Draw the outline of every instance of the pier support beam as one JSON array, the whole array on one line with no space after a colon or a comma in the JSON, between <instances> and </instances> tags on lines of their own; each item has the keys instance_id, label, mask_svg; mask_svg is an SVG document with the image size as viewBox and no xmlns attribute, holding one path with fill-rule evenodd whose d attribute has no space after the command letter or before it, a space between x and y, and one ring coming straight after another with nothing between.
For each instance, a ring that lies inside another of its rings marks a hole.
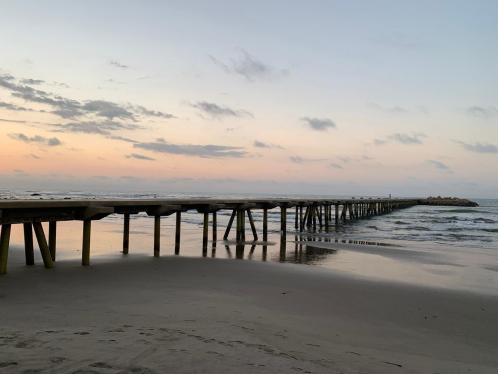
<instances>
[{"instance_id":1,"label":"pier support beam","mask_svg":"<svg viewBox=\"0 0 498 374\"><path fill-rule=\"evenodd\" d=\"M161 252L161 216L154 216L154 257L159 257L159 256Z\"/></svg>"},{"instance_id":2,"label":"pier support beam","mask_svg":"<svg viewBox=\"0 0 498 374\"><path fill-rule=\"evenodd\" d=\"M175 236L175 255L178 255L180 252L180 248L181 228L181 211L177 211L176 214Z\"/></svg>"},{"instance_id":3,"label":"pier support beam","mask_svg":"<svg viewBox=\"0 0 498 374\"><path fill-rule=\"evenodd\" d=\"M8 255L10 239L11 229L11 224L4 224L1 226L0 237L0 274L6 274L7 270Z\"/></svg>"},{"instance_id":4,"label":"pier support beam","mask_svg":"<svg viewBox=\"0 0 498 374\"><path fill-rule=\"evenodd\" d=\"M89 266L90 264L90 254L91 232L91 225L92 221L90 220L84 220L83 223L83 233L82 254L82 265L85 266Z\"/></svg>"},{"instance_id":5,"label":"pier support beam","mask_svg":"<svg viewBox=\"0 0 498 374\"><path fill-rule=\"evenodd\" d=\"M37 240L40 250L43 261L46 268L53 268L53 263L49 249L44 231L41 222L34 222L33 227Z\"/></svg>"},{"instance_id":6,"label":"pier support beam","mask_svg":"<svg viewBox=\"0 0 498 374\"><path fill-rule=\"evenodd\" d=\"M263 241L265 241L265 243L268 239L268 210L269 209L265 208L263 210Z\"/></svg>"},{"instance_id":7,"label":"pier support beam","mask_svg":"<svg viewBox=\"0 0 498 374\"><path fill-rule=\"evenodd\" d=\"M24 231L25 253L25 257L26 265L30 266L35 264L34 263L34 254L33 235L33 231L32 224L30 223L24 223L23 226Z\"/></svg>"},{"instance_id":8,"label":"pier support beam","mask_svg":"<svg viewBox=\"0 0 498 374\"><path fill-rule=\"evenodd\" d=\"M204 257L207 253L208 236L209 224L209 214L208 212L204 212L203 215L203 242L202 247L203 255Z\"/></svg>"},{"instance_id":9,"label":"pier support beam","mask_svg":"<svg viewBox=\"0 0 498 374\"><path fill-rule=\"evenodd\" d=\"M281 230L280 228L281 235L286 235L287 225L287 208L284 206L282 206L281 209Z\"/></svg>"},{"instance_id":10,"label":"pier support beam","mask_svg":"<svg viewBox=\"0 0 498 374\"><path fill-rule=\"evenodd\" d=\"M123 249L122 253L124 254L128 254L129 252L129 241L130 221L130 214L125 212L124 216L124 220L123 237Z\"/></svg>"},{"instance_id":11,"label":"pier support beam","mask_svg":"<svg viewBox=\"0 0 498 374\"><path fill-rule=\"evenodd\" d=\"M254 241L257 241L258 239L257 231L253 220L252 214L250 209L247 209L247 213L251 228L253 235Z\"/></svg>"},{"instance_id":12,"label":"pier support beam","mask_svg":"<svg viewBox=\"0 0 498 374\"><path fill-rule=\"evenodd\" d=\"M231 216L228 223L226 230L223 237L224 240L227 240L234 220L237 214L236 210L234 209L232 212Z\"/></svg>"},{"instance_id":13,"label":"pier support beam","mask_svg":"<svg viewBox=\"0 0 498 374\"><path fill-rule=\"evenodd\" d=\"M215 210L212 214L212 247L215 248L217 244L217 213Z\"/></svg>"},{"instance_id":14,"label":"pier support beam","mask_svg":"<svg viewBox=\"0 0 498 374\"><path fill-rule=\"evenodd\" d=\"M337 226L339 223L339 205L337 204L335 204L335 225Z\"/></svg>"},{"instance_id":15,"label":"pier support beam","mask_svg":"<svg viewBox=\"0 0 498 374\"><path fill-rule=\"evenodd\" d=\"M49 244L49 250L51 255L52 261L56 261L56 246L57 238L56 240L57 234L57 222L55 221L50 221L49 224L49 241L48 246Z\"/></svg>"}]
</instances>

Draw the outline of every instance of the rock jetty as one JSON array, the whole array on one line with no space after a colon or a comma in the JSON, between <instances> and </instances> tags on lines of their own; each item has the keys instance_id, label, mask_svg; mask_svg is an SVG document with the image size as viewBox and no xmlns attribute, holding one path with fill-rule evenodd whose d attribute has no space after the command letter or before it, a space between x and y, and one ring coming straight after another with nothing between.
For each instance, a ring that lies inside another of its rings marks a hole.
<instances>
[{"instance_id":1,"label":"rock jetty","mask_svg":"<svg viewBox=\"0 0 498 374\"><path fill-rule=\"evenodd\" d=\"M467 199L452 197L444 197L438 196L436 197L427 197L429 198L419 200L419 205L426 205L449 206L453 206L472 207L476 207L480 205L473 201Z\"/></svg>"}]
</instances>

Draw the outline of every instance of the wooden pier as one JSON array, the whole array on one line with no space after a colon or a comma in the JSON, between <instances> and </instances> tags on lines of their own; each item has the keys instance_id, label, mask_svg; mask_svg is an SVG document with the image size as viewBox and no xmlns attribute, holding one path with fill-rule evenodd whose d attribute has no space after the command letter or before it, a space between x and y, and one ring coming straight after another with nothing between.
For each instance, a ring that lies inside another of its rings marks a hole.
<instances>
[{"instance_id":1,"label":"wooden pier","mask_svg":"<svg viewBox=\"0 0 498 374\"><path fill-rule=\"evenodd\" d=\"M235 221L235 240L240 245L246 242L246 222L249 222L253 242L257 241L259 237L257 228L252 215L253 210L261 210L263 218L261 231L263 243L268 240L268 210L280 209L280 224L281 245L285 245L287 229L287 217L290 210L294 210L294 228L296 232L326 228L365 218L376 216L423 203L420 199L343 199L339 200L287 199L240 200L188 199L170 199L164 200L154 199L152 200L0 200L0 274L5 274L7 269L11 224L22 224L24 229L26 265L34 265L34 251L33 230L46 268L52 268L56 260L56 250L57 222L78 220L83 222L82 259L82 266L90 265L91 244L91 229L92 221L101 219L111 214L118 214L124 216L123 239L123 254L129 254L130 215L144 212L154 218L154 236L153 253L156 258L160 256L160 227L161 218L175 214L176 221L174 254L179 254L181 241L181 212L195 211L203 215L202 247L203 255L207 252L209 237L209 215L212 215L212 245L216 247L217 237L217 211L228 210L232 212L223 237L228 241ZM48 241L41 222L49 222Z\"/></svg>"}]
</instances>

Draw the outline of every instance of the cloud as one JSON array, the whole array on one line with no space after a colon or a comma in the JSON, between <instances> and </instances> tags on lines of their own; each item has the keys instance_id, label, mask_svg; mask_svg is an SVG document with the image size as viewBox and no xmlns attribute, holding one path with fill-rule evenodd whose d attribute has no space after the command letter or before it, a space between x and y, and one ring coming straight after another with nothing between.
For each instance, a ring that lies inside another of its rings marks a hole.
<instances>
[{"instance_id":1,"label":"cloud","mask_svg":"<svg viewBox=\"0 0 498 374\"><path fill-rule=\"evenodd\" d=\"M437 169L444 171L451 172L451 168L449 166L442 162L437 160L427 160L427 163L436 168Z\"/></svg>"},{"instance_id":2,"label":"cloud","mask_svg":"<svg viewBox=\"0 0 498 374\"><path fill-rule=\"evenodd\" d=\"M129 67L130 66L121 63L115 60L110 60L109 63L111 65L118 68L123 69L128 69Z\"/></svg>"},{"instance_id":3,"label":"cloud","mask_svg":"<svg viewBox=\"0 0 498 374\"><path fill-rule=\"evenodd\" d=\"M59 132L84 133L88 134L111 135L111 133L120 130L134 130L143 129L143 127L136 124L129 124L113 121L107 120L105 121L97 121L77 122L73 122L62 124L58 124L52 125L55 129L52 131Z\"/></svg>"},{"instance_id":4,"label":"cloud","mask_svg":"<svg viewBox=\"0 0 498 374\"><path fill-rule=\"evenodd\" d=\"M35 143L52 147L53 146L57 146L62 144L60 140L58 138L54 137L50 138L46 138L39 135L36 135L32 137L30 137L24 134L20 133L15 133L17 134L9 134L9 136L13 139L27 143Z\"/></svg>"},{"instance_id":5,"label":"cloud","mask_svg":"<svg viewBox=\"0 0 498 374\"><path fill-rule=\"evenodd\" d=\"M242 147L218 145L206 145L184 144L175 144L169 143L160 138L153 142L135 143L133 147L160 153L175 154L180 155L195 156L203 158L238 158L246 156L246 153Z\"/></svg>"},{"instance_id":6,"label":"cloud","mask_svg":"<svg viewBox=\"0 0 498 374\"><path fill-rule=\"evenodd\" d=\"M45 81L44 80L36 79L21 79L21 81L19 81L23 84L32 85L39 85L45 83Z\"/></svg>"},{"instance_id":7,"label":"cloud","mask_svg":"<svg viewBox=\"0 0 498 374\"><path fill-rule=\"evenodd\" d=\"M329 129L330 128L336 128L336 124L330 119L326 118L316 118L304 117L300 120L304 121L307 126L316 131L325 131Z\"/></svg>"},{"instance_id":8,"label":"cloud","mask_svg":"<svg viewBox=\"0 0 498 374\"><path fill-rule=\"evenodd\" d=\"M422 138L426 137L426 135L421 133L414 133L410 134L402 133L397 133L390 135L388 138L393 141L398 143L407 145L416 144L421 144L423 143Z\"/></svg>"},{"instance_id":9,"label":"cloud","mask_svg":"<svg viewBox=\"0 0 498 374\"><path fill-rule=\"evenodd\" d=\"M144 160L153 161L156 159L147 156L135 153L131 153L131 154L125 156L129 159L132 158L140 160Z\"/></svg>"},{"instance_id":10,"label":"cloud","mask_svg":"<svg viewBox=\"0 0 498 374\"><path fill-rule=\"evenodd\" d=\"M460 141L455 141L456 143L461 145L462 147L468 151L478 153L484 153L497 154L498 152L498 146L488 143L481 143L479 142L472 144Z\"/></svg>"},{"instance_id":11,"label":"cloud","mask_svg":"<svg viewBox=\"0 0 498 374\"><path fill-rule=\"evenodd\" d=\"M151 117L161 117L166 119L175 118L177 118L175 116L169 113L167 113L159 111L151 110L139 105L136 105L132 107L135 111L141 114Z\"/></svg>"},{"instance_id":12,"label":"cloud","mask_svg":"<svg viewBox=\"0 0 498 374\"><path fill-rule=\"evenodd\" d=\"M340 165L336 163L333 163L329 164L329 167L337 169L342 169L344 168Z\"/></svg>"},{"instance_id":13,"label":"cloud","mask_svg":"<svg viewBox=\"0 0 498 374\"><path fill-rule=\"evenodd\" d=\"M32 111L32 109L27 108L10 103L6 102L0 101L0 108L2 108L13 111Z\"/></svg>"},{"instance_id":14,"label":"cloud","mask_svg":"<svg viewBox=\"0 0 498 374\"><path fill-rule=\"evenodd\" d=\"M311 162L317 162L324 161L324 159L319 159L305 158L298 156L290 156L289 159L291 162L299 164Z\"/></svg>"},{"instance_id":15,"label":"cloud","mask_svg":"<svg viewBox=\"0 0 498 374\"><path fill-rule=\"evenodd\" d=\"M280 146L275 144L262 142L262 141L255 140L253 144L254 147L259 148L271 149L272 148L282 149L284 148Z\"/></svg>"},{"instance_id":16,"label":"cloud","mask_svg":"<svg viewBox=\"0 0 498 374\"><path fill-rule=\"evenodd\" d=\"M21 83L27 80L20 80L20 84L12 75L4 74L0 76L0 86L10 91L11 95L29 102L47 105L53 108L51 113L65 119L76 119L83 116L93 116L111 120L118 119L132 121L137 121L137 117L144 116L151 117L173 118L172 114L151 110L139 105L125 104L120 104L104 100L90 100L78 101L55 94L34 88L27 84ZM32 82L37 80L28 80Z\"/></svg>"},{"instance_id":17,"label":"cloud","mask_svg":"<svg viewBox=\"0 0 498 374\"><path fill-rule=\"evenodd\" d=\"M227 117L254 117L252 113L244 110L236 110L225 106L221 106L217 104L204 101L199 102L190 105L199 110L203 113L213 118L220 119Z\"/></svg>"},{"instance_id":18,"label":"cloud","mask_svg":"<svg viewBox=\"0 0 498 374\"><path fill-rule=\"evenodd\" d=\"M239 56L234 59L230 59L230 61L225 63L210 55L210 60L228 74L235 74L244 77L247 81L252 82L259 80L270 80L287 74L287 70L278 70L268 65L257 59L244 50L241 50Z\"/></svg>"},{"instance_id":19,"label":"cloud","mask_svg":"<svg viewBox=\"0 0 498 374\"><path fill-rule=\"evenodd\" d=\"M131 120L136 121L133 113L121 106L115 103L103 100L92 100L84 103L81 108L82 110L90 113L94 113L98 116L110 119L111 120L117 118L127 120Z\"/></svg>"},{"instance_id":20,"label":"cloud","mask_svg":"<svg viewBox=\"0 0 498 374\"><path fill-rule=\"evenodd\" d=\"M476 106L471 106L467 108L467 113L472 116L486 119L494 117L498 115L498 108L493 106L486 107Z\"/></svg>"},{"instance_id":21,"label":"cloud","mask_svg":"<svg viewBox=\"0 0 498 374\"><path fill-rule=\"evenodd\" d=\"M14 123L25 124L28 122L26 121L20 120L16 120L6 119L0 118L0 122L5 122Z\"/></svg>"}]
</instances>

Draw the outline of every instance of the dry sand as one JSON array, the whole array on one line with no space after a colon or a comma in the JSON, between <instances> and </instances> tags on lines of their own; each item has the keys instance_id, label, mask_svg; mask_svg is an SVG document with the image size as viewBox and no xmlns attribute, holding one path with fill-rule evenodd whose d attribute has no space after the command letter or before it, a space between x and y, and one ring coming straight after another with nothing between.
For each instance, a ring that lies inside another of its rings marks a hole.
<instances>
[{"instance_id":1,"label":"dry sand","mask_svg":"<svg viewBox=\"0 0 498 374\"><path fill-rule=\"evenodd\" d=\"M311 266L230 260L169 257L155 258L131 256L114 262L94 261L90 268L83 268L76 262L58 262L56 269L13 267L7 276L0 278L0 372L7 373L361 373L496 373L498 369L498 297L359 279Z\"/></svg>"}]
</instances>

